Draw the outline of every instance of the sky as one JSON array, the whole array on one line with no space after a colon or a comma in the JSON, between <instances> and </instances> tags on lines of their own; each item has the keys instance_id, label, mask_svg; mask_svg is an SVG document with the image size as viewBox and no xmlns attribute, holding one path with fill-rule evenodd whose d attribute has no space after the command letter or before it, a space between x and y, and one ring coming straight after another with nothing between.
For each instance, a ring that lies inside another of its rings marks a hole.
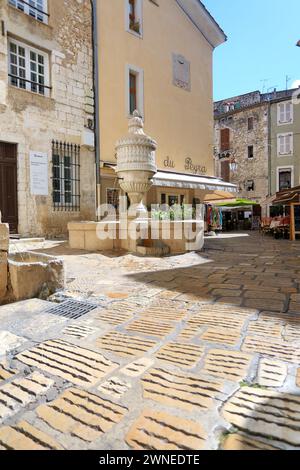
<instances>
[{"instance_id":1,"label":"sky","mask_svg":"<svg viewBox=\"0 0 300 470\"><path fill-rule=\"evenodd\" d=\"M214 99L219 100L227 98L257 90L264 92L270 91L275 88L282 90L286 89L286 76L289 80L287 84L289 88L300 86L300 48L295 45L300 38L300 0L201 0L228 36L228 41L216 49L214 53Z\"/></svg>"}]
</instances>

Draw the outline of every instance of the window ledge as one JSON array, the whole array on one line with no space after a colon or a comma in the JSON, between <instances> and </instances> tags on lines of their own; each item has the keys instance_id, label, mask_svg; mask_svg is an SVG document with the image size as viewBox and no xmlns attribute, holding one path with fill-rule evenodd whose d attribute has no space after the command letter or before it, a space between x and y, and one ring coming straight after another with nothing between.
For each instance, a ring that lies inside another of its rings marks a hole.
<instances>
[{"instance_id":1,"label":"window ledge","mask_svg":"<svg viewBox=\"0 0 300 470\"><path fill-rule=\"evenodd\" d=\"M279 126L283 126L290 125L294 124L294 121L292 120L290 121L282 122L278 122L277 125Z\"/></svg>"},{"instance_id":2,"label":"window ledge","mask_svg":"<svg viewBox=\"0 0 300 470\"><path fill-rule=\"evenodd\" d=\"M25 18L38 24L44 26L48 28L53 29L53 25L52 27L49 23L49 18L51 17L47 17L48 19L48 21L47 22L43 22L20 10L12 5L8 3L7 4L9 8L11 12L12 11L18 15L22 15L23 19L25 16Z\"/></svg>"},{"instance_id":3,"label":"window ledge","mask_svg":"<svg viewBox=\"0 0 300 470\"><path fill-rule=\"evenodd\" d=\"M46 100L50 102L55 102L55 101L51 96L47 96L33 92L29 90L22 89L14 86L10 84L8 84L8 89L10 92L14 92L22 94L26 94L26 96L31 97L35 97L35 98L43 100L43 101Z\"/></svg>"},{"instance_id":4,"label":"window ledge","mask_svg":"<svg viewBox=\"0 0 300 470\"><path fill-rule=\"evenodd\" d=\"M143 32L139 33L138 33L135 31L129 28L128 27L126 31L136 37L140 39L143 39Z\"/></svg>"}]
</instances>

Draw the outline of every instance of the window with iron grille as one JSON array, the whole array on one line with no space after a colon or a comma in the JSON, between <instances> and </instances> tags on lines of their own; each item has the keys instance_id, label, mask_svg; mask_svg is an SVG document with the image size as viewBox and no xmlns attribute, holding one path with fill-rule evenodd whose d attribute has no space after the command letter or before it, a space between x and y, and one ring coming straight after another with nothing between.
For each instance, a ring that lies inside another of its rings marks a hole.
<instances>
[{"instance_id":1,"label":"window with iron grille","mask_svg":"<svg viewBox=\"0 0 300 470\"><path fill-rule=\"evenodd\" d=\"M80 211L80 146L64 142L52 141L52 193L54 210L63 211Z\"/></svg>"},{"instance_id":2,"label":"window with iron grille","mask_svg":"<svg viewBox=\"0 0 300 470\"><path fill-rule=\"evenodd\" d=\"M49 15L47 10L48 8L47 4L47 0L8 0L9 4L14 7L35 19L39 21L44 23L48 23L48 19Z\"/></svg>"},{"instance_id":3,"label":"window with iron grille","mask_svg":"<svg viewBox=\"0 0 300 470\"><path fill-rule=\"evenodd\" d=\"M8 73L10 85L45 96L50 96L49 77L49 59L47 54L37 49L31 47L23 43L14 40L10 40L8 45L9 59L9 73Z\"/></svg>"}]
</instances>

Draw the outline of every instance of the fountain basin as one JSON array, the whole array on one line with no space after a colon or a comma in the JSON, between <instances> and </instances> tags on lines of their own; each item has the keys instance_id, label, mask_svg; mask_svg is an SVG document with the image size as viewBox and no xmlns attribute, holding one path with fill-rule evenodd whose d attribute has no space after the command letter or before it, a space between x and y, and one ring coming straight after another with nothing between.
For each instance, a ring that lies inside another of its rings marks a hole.
<instances>
[{"instance_id":1,"label":"fountain basin","mask_svg":"<svg viewBox=\"0 0 300 470\"><path fill-rule=\"evenodd\" d=\"M50 295L65 287L65 278L64 263L61 259L47 255L33 252L23 252L9 255L8 260L9 275L11 292L13 299L17 301L28 299L40 296L40 295L45 288Z\"/></svg>"}]
</instances>

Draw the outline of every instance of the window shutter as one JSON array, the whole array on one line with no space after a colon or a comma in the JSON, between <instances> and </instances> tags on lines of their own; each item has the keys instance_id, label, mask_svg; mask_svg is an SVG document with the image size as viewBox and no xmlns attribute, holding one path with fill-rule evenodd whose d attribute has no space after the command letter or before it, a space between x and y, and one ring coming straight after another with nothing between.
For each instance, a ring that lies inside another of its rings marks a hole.
<instances>
[{"instance_id":1,"label":"window shutter","mask_svg":"<svg viewBox=\"0 0 300 470\"><path fill-rule=\"evenodd\" d=\"M286 103L285 108L286 113L285 114L285 122L290 122L292 119L292 104L290 103Z\"/></svg>"},{"instance_id":2,"label":"window shutter","mask_svg":"<svg viewBox=\"0 0 300 470\"><path fill-rule=\"evenodd\" d=\"M285 105L286 104L282 103L278 105L279 121L279 123L281 123L285 122Z\"/></svg>"},{"instance_id":3,"label":"window shutter","mask_svg":"<svg viewBox=\"0 0 300 470\"><path fill-rule=\"evenodd\" d=\"M221 129L221 152L222 152L226 151L230 149L230 129L228 128L224 128L226 129Z\"/></svg>"},{"instance_id":4,"label":"window shutter","mask_svg":"<svg viewBox=\"0 0 300 470\"><path fill-rule=\"evenodd\" d=\"M290 154L291 152L291 137L290 135L286 135L285 138L285 152L286 154Z\"/></svg>"},{"instance_id":5,"label":"window shutter","mask_svg":"<svg viewBox=\"0 0 300 470\"><path fill-rule=\"evenodd\" d=\"M279 153L280 155L284 155L285 151L285 137L281 135L279 136L278 137L278 147Z\"/></svg>"}]
</instances>

